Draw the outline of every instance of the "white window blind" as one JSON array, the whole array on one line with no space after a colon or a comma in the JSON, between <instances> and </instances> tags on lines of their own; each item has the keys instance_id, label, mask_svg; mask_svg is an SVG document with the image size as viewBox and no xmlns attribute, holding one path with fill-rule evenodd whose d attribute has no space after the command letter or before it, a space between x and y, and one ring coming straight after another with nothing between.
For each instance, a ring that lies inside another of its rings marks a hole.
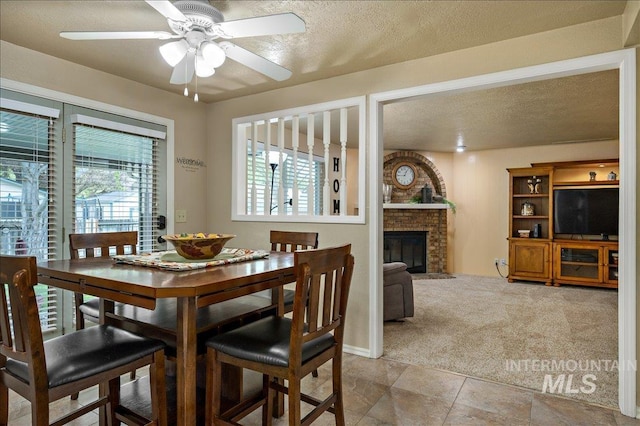
<instances>
[{"instance_id":1,"label":"white window blind","mask_svg":"<svg viewBox=\"0 0 640 426\"><path fill-rule=\"evenodd\" d=\"M51 201L51 196L58 188L61 174L54 147L55 120L51 117L47 117L2 108L0 115L0 253L9 255L20 254L36 256L39 261L55 258L57 249L60 245L55 227L59 211ZM43 332L55 330L58 323L59 292L55 288L37 284L35 289L39 308Z\"/></svg>"},{"instance_id":2,"label":"white window blind","mask_svg":"<svg viewBox=\"0 0 640 426\"><path fill-rule=\"evenodd\" d=\"M166 126L16 92L0 88L0 252L8 254L23 253L36 256L38 260L59 259L69 256L66 244L66 235L73 232L105 232L130 229L138 231L140 252L156 249L158 235L167 232L156 228L159 214L166 215L166 167L167 161ZM49 335L62 333L64 329L73 329L72 293L39 285L36 289L43 329Z\"/></svg>"},{"instance_id":3,"label":"white window blind","mask_svg":"<svg viewBox=\"0 0 640 426\"><path fill-rule=\"evenodd\" d=\"M158 155L157 151L158 141L152 138L75 123L73 127L74 141L73 167L74 219L74 232L85 233L127 231L138 231L138 243L139 251L152 251L157 244L154 230L158 214L157 185Z\"/></svg>"}]
</instances>

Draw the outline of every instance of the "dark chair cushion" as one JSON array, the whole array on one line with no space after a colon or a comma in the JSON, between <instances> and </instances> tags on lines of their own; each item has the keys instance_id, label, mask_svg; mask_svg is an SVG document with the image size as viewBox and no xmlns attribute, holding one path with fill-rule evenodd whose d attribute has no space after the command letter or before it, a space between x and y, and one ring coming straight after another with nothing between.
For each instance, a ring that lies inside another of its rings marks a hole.
<instances>
[{"instance_id":1,"label":"dark chair cushion","mask_svg":"<svg viewBox=\"0 0 640 426\"><path fill-rule=\"evenodd\" d=\"M88 377L127 364L164 348L164 343L155 339L146 338L112 326L102 325L84 329L46 341L44 345L49 387L52 388ZM28 383L29 377L27 364L9 358L6 362L6 370Z\"/></svg>"},{"instance_id":2,"label":"dark chair cushion","mask_svg":"<svg viewBox=\"0 0 640 426\"><path fill-rule=\"evenodd\" d=\"M84 317L91 317L86 319L96 318L95 319L99 318L99 308L100 298L94 298L87 300L79 306L79 310L86 316Z\"/></svg>"},{"instance_id":3,"label":"dark chair cushion","mask_svg":"<svg viewBox=\"0 0 640 426\"><path fill-rule=\"evenodd\" d=\"M287 367L289 362L290 345L291 319L274 316L271 316L211 338L206 342L207 346L227 354L241 359L258 362L265 364ZM333 335L329 333L303 345L302 358L303 363L327 349L336 343Z\"/></svg>"}]
</instances>

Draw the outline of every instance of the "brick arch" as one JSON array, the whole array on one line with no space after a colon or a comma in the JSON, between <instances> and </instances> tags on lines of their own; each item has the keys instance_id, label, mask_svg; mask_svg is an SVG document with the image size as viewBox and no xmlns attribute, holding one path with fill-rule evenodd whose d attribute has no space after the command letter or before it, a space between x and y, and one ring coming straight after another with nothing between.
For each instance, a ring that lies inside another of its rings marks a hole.
<instances>
[{"instance_id":1,"label":"brick arch","mask_svg":"<svg viewBox=\"0 0 640 426\"><path fill-rule=\"evenodd\" d=\"M386 155L383 160L383 171L391 170L395 164L400 161L410 161L416 165L424 175L428 177L428 181L432 184L434 190L434 194L439 194L446 198L446 186L443 177L433 162L424 156L418 153L409 151L399 151ZM422 186L416 189L420 190ZM386 178L386 173L384 175Z\"/></svg>"}]
</instances>

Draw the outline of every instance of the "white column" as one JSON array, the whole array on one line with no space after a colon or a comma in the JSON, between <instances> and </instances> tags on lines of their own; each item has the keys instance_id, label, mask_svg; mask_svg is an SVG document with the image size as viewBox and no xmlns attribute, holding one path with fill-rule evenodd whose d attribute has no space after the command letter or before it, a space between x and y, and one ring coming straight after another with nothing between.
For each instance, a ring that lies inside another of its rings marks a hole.
<instances>
[{"instance_id":1,"label":"white column","mask_svg":"<svg viewBox=\"0 0 640 426\"><path fill-rule=\"evenodd\" d=\"M345 217L347 206L346 176L346 163L347 155L346 151L347 137L347 108L342 108L340 111L340 132L341 154L341 169L340 192L340 215Z\"/></svg>"},{"instance_id":2,"label":"white column","mask_svg":"<svg viewBox=\"0 0 640 426\"><path fill-rule=\"evenodd\" d=\"M323 215L330 215L331 213L330 193L329 176L331 168L330 153L329 149L330 147L330 134L331 122L330 124L331 116L330 111L323 111L323 141L324 149L325 171L325 176L323 188Z\"/></svg>"},{"instance_id":3,"label":"white column","mask_svg":"<svg viewBox=\"0 0 640 426\"><path fill-rule=\"evenodd\" d=\"M265 129L266 137L264 149L265 159L265 171L266 181L264 199L263 203L264 207L264 211L266 215L270 215L271 201L271 181L273 172L270 166L269 159L269 154L271 150L271 128L269 120L265 120Z\"/></svg>"},{"instance_id":4,"label":"white column","mask_svg":"<svg viewBox=\"0 0 640 426\"><path fill-rule=\"evenodd\" d=\"M313 158L313 151L315 139L314 130L314 114L310 113L307 117L307 145L308 151L309 173L308 198L307 214L314 215L315 195L315 178Z\"/></svg>"},{"instance_id":5,"label":"white column","mask_svg":"<svg viewBox=\"0 0 640 426\"><path fill-rule=\"evenodd\" d=\"M278 158L278 170L280 171L279 175L278 186L278 214L284 214L285 210L285 202L283 164L284 142L284 118L278 118L277 134Z\"/></svg>"},{"instance_id":6,"label":"white column","mask_svg":"<svg viewBox=\"0 0 640 426\"><path fill-rule=\"evenodd\" d=\"M256 175L258 136L258 122L254 121L252 124L251 146L252 158L252 185L250 189L251 193L251 210L250 214L255 215L257 212L257 194Z\"/></svg>"},{"instance_id":7,"label":"white column","mask_svg":"<svg viewBox=\"0 0 640 426\"><path fill-rule=\"evenodd\" d=\"M298 215L299 211L298 200L298 175L297 160L299 141L299 118L297 115L292 118L292 145L293 157L292 161L293 167L293 178L292 195L293 203L292 208L292 212L294 216Z\"/></svg>"}]
</instances>

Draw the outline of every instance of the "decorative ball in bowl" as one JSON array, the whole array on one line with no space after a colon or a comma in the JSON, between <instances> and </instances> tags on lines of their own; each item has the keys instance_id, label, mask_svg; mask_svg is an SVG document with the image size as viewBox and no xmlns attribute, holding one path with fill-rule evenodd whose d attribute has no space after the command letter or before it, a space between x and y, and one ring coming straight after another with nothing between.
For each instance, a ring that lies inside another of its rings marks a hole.
<instances>
[{"instance_id":1,"label":"decorative ball in bowl","mask_svg":"<svg viewBox=\"0 0 640 426\"><path fill-rule=\"evenodd\" d=\"M202 233L183 233L181 234L166 235L162 237L173 245L179 255L187 259L194 260L205 260L212 259L221 252L225 244L236 235L228 234Z\"/></svg>"}]
</instances>

